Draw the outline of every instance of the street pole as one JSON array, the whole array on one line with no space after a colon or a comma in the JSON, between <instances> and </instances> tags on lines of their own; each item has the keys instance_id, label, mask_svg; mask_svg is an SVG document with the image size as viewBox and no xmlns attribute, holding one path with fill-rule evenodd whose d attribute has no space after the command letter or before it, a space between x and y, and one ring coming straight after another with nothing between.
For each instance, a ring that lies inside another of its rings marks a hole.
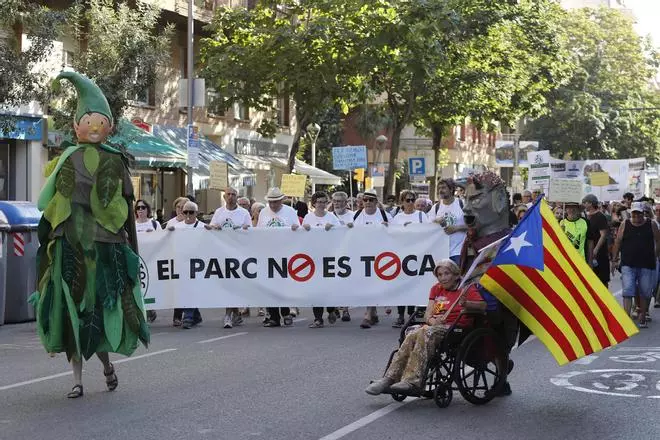
<instances>
[{"instance_id":1,"label":"street pole","mask_svg":"<svg viewBox=\"0 0 660 440\"><path fill-rule=\"evenodd\" d=\"M188 95L187 122L189 127L193 126L194 81L193 62L194 23L193 14L193 0L188 0L188 23L187 46L187 71L188 83L187 81ZM187 168L187 195L194 195L193 180L193 168L189 165Z\"/></svg>"},{"instance_id":2,"label":"street pole","mask_svg":"<svg viewBox=\"0 0 660 440\"><path fill-rule=\"evenodd\" d=\"M316 168L316 143L317 137L315 136L312 141L312 147L311 152L312 158L311 162L312 167ZM316 185L314 180L312 178L312 194L316 194L316 189L315 187Z\"/></svg>"},{"instance_id":3,"label":"street pole","mask_svg":"<svg viewBox=\"0 0 660 440\"><path fill-rule=\"evenodd\" d=\"M519 165L519 135L516 135L514 139L514 146L513 169L512 183L511 185L512 189L512 193L521 192L522 190L520 187L521 183L521 179Z\"/></svg>"},{"instance_id":4,"label":"street pole","mask_svg":"<svg viewBox=\"0 0 660 440\"><path fill-rule=\"evenodd\" d=\"M310 138L311 142L311 163L312 167L316 167L316 143L321 130L321 128L318 124L314 123L310 123L306 128L306 135ZM316 193L316 186L315 182L312 177L312 194Z\"/></svg>"}]
</instances>

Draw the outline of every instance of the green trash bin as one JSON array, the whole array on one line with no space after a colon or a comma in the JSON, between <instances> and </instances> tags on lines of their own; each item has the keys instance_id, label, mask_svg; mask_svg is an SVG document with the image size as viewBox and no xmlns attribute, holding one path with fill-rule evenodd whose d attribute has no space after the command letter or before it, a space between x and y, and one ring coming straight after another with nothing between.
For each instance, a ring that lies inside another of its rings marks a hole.
<instances>
[{"instance_id":1,"label":"green trash bin","mask_svg":"<svg viewBox=\"0 0 660 440\"><path fill-rule=\"evenodd\" d=\"M41 214L34 203L23 201L0 201L0 212L7 218L6 231L2 232L3 238L3 253L6 275L2 286L5 295L4 302L4 323L17 323L35 320L34 308L28 303L28 298L36 289L37 270L36 265L36 257L38 245L37 229Z\"/></svg>"},{"instance_id":2,"label":"green trash bin","mask_svg":"<svg viewBox=\"0 0 660 440\"><path fill-rule=\"evenodd\" d=\"M0 212L0 325L4 325L5 307L6 285L7 261L7 248L8 232L9 228L8 221L4 213Z\"/></svg>"}]
</instances>

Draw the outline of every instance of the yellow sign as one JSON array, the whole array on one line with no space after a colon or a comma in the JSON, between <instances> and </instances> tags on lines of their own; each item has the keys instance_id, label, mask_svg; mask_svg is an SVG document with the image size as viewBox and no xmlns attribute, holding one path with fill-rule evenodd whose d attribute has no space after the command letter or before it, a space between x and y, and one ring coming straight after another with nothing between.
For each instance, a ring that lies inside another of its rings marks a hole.
<instances>
[{"instance_id":1,"label":"yellow sign","mask_svg":"<svg viewBox=\"0 0 660 440\"><path fill-rule=\"evenodd\" d=\"M363 168L358 168L354 170L354 180L362 182L363 180L364 182L365 174L365 169Z\"/></svg>"},{"instance_id":2,"label":"yellow sign","mask_svg":"<svg viewBox=\"0 0 660 440\"><path fill-rule=\"evenodd\" d=\"M366 176L364 185L365 189L371 189L373 188L372 183L372 179L371 177L367 177Z\"/></svg>"},{"instance_id":3,"label":"yellow sign","mask_svg":"<svg viewBox=\"0 0 660 440\"><path fill-rule=\"evenodd\" d=\"M591 187L592 186L596 186L598 187L605 186L609 185L610 181L610 177L608 173L606 172L593 172L589 174Z\"/></svg>"},{"instance_id":4,"label":"yellow sign","mask_svg":"<svg viewBox=\"0 0 660 440\"><path fill-rule=\"evenodd\" d=\"M281 188L282 193L288 196L295 197L304 197L306 186L306 182L307 176L303 175L287 174L282 175Z\"/></svg>"},{"instance_id":5,"label":"yellow sign","mask_svg":"<svg viewBox=\"0 0 660 440\"><path fill-rule=\"evenodd\" d=\"M224 190L228 185L228 166L226 162L214 160L209 162L209 171L210 175L209 182L209 189L217 189Z\"/></svg>"},{"instance_id":6,"label":"yellow sign","mask_svg":"<svg viewBox=\"0 0 660 440\"><path fill-rule=\"evenodd\" d=\"M137 200L141 198L141 180L140 176L132 176L131 178L134 194L135 200Z\"/></svg>"}]
</instances>

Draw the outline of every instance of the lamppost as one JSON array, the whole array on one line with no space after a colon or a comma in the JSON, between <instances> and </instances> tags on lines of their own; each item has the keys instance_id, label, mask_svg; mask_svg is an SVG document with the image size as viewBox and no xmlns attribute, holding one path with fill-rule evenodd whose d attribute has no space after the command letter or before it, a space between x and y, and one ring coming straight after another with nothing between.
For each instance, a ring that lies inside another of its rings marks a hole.
<instances>
[{"instance_id":1,"label":"lamppost","mask_svg":"<svg viewBox=\"0 0 660 440\"><path fill-rule=\"evenodd\" d=\"M382 161L382 154L384 147L388 140L387 136L382 134L377 136L375 140L376 154L374 165L371 170L370 175L372 179L372 183L373 185L374 171L378 169ZM381 193L382 189L376 191L382 199L382 195ZM384 175L384 168L383 173Z\"/></svg>"},{"instance_id":2,"label":"lamppost","mask_svg":"<svg viewBox=\"0 0 660 440\"><path fill-rule=\"evenodd\" d=\"M306 128L307 135L309 136L311 143L311 163L312 167L316 167L316 142L320 133L321 128L318 124L314 123L310 123ZM312 194L316 193L315 188L315 182L312 177Z\"/></svg>"}]
</instances>

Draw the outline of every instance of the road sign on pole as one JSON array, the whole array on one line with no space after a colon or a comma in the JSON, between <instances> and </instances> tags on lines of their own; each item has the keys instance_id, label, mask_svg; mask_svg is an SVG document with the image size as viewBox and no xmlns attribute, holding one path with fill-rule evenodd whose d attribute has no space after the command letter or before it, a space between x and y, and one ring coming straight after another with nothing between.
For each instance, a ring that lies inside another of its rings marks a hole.
<instances>
[{"instance_id":1,"label":"road sign on pole","mask_svg":"<svg viewBox=\"0 0 660 440\"><path fill-rule=\"evenodd\" d=\"M426 172L425 165L425 157L410 157L409 160L409 176L425 176Z\"/></svg>"}]
</instances>

